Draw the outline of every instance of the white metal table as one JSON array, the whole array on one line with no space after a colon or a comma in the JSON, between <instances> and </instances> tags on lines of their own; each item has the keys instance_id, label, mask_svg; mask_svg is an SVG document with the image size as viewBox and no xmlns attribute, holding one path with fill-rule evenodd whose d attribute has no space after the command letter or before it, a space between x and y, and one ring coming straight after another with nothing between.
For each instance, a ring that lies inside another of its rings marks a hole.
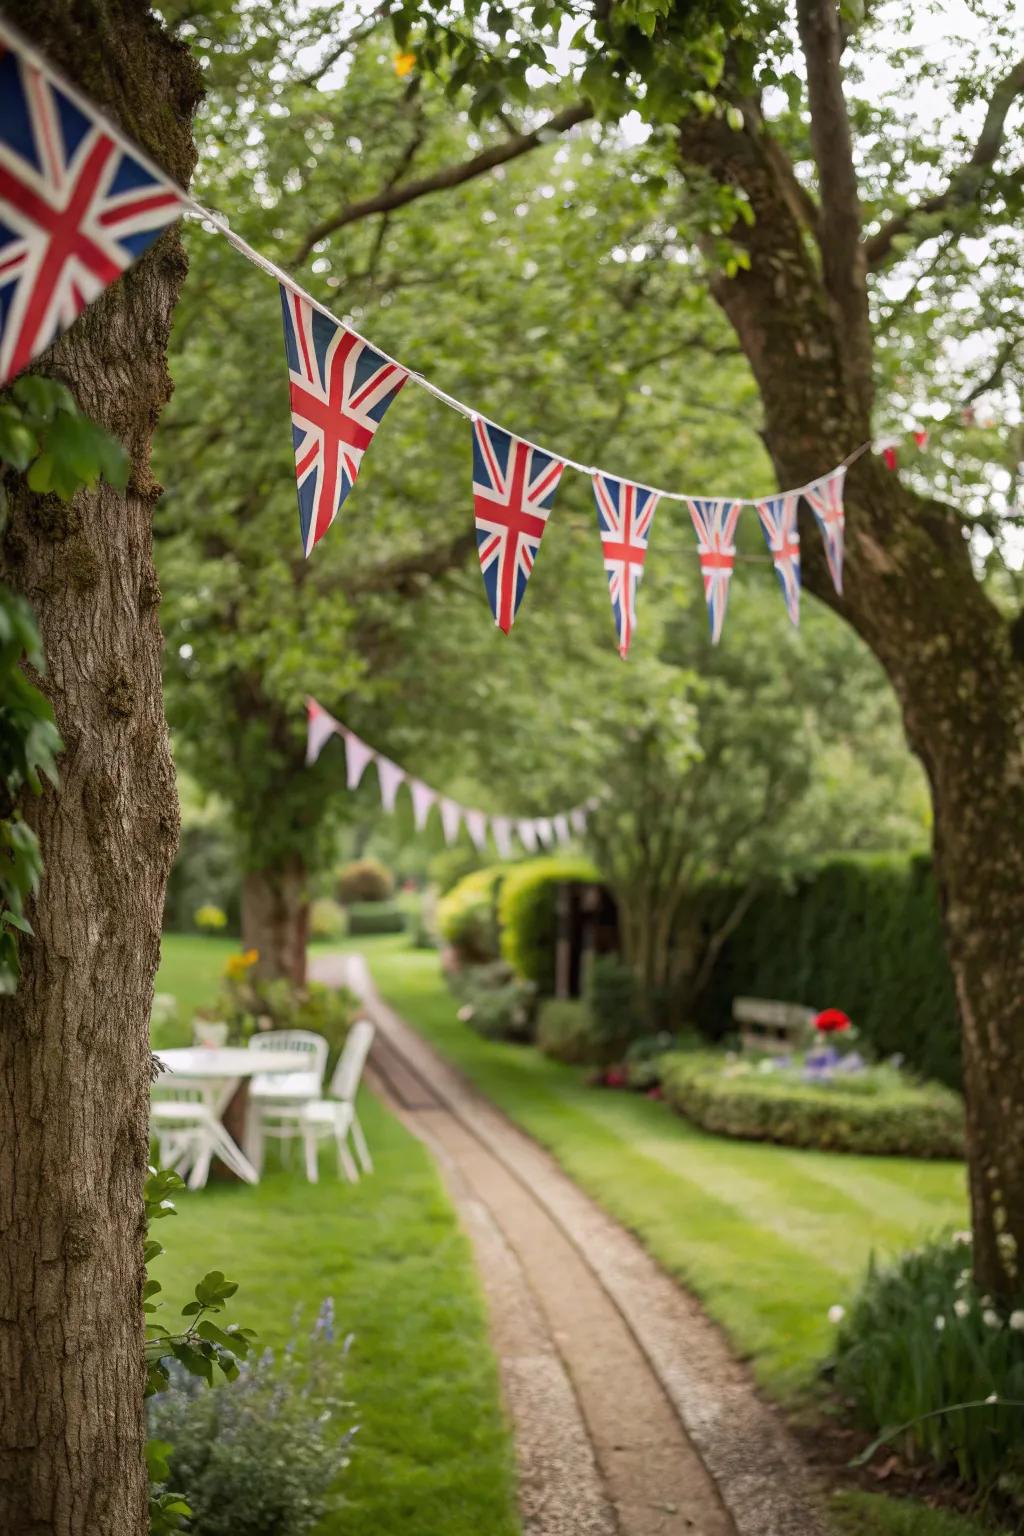
<instances>
[{"instance_id":1,"label":"white metal table","mask_svg":"<svg viewBox=\"0 0 1024 1536\"><path fill-rule=\"evenodd\" d=\"M252 1169L251 1183L259 1179L249 1156L249 1079L255 1075L271 1074L282 1077L300 1072L302 1061L293 1050L251 1049L231 1046L219 1047L193 1046L156 1051L156 1059L164 1069L154 1084L158 1096L161 1087L187 1086L198 1090L200 1099L221 1124L241 1155L242 1163ZM234 1177L230 1170L220 1164L224 1177ZM308 1069L302 1076L308 1080Z\"/></svg>"}]
</instances>

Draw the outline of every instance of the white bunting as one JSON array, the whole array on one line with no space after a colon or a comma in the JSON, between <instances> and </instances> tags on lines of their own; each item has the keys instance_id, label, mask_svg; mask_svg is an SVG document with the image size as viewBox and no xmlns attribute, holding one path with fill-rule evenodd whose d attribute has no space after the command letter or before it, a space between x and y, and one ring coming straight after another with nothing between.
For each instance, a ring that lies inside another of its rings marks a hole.
<instances>
[{"instance_id":1,"label":"white bunting","mask_svg":"<svg viewBox=\"0 0 1024 1536\"><path fill-rule=\"evenodd\" d=\"M375 755L372 749L350 731L345 730L344 735L347 763L347 786L350 791L358 787L366 767Z\"/></svg>"},{"instance_id":2,"label":"white bunting","mask_svg":"<svg viewBox=\"0 0 1024 1536\"><path fill-rule=\"evenodd\" d=\"M420 780L412 779L409 784L414 816L414 826L417 831L422 831L425 826L431 809L437 799L437 793Z\"/></svg>"},{"instance_id":3,"label":"white bunting","mask_svg":"<svg viewBox=\"0 0 1024 1536\"><path fill-rule=\"evenodd\" d=\"M491 818L491 831L495 845L501 859L508 859L512 857L513 850L511 832L511 823L508 817L496 816Z\"/></svg>"},{"instance_id":4,"label":"white bunting","mask_svg":"<svg viewBox=\"0 0 1024 1536\"><path fill-rule=\"evenodd\" d=\"M457 838L463 813L462 808L457 803L446 797L442 797L439 802L443 832L446 844L451 845Z\"/></svg>"},{"instance_id":5,"label":"white bunting","mask_svg":"<svg viewBox=\"0 0 1024 1536\"><path fill-rule=\"evenodd\" d=\"M516 828L519 838L525 850L530 853L535 853L538 846L538 841L535 823L528 819L517 820Z\"/></svg>"},{"instance_id":6,"label":"white bunting","mask_svg":"<svg viewBox=\"0 0 1024 1536\"><path fill-rule=\"evenodd\" d=\"M569 813L569 820L573 831L577 836L581 836L585 833L587 821L586 810L582 807L578 807Z\"/></svg>"},{"instance_id":7,"label":"white bunting","mask_svg":"<svg viewBox=\"0 0 1024 1536\"><path fill-rule=\"evenodd\" d=\"M552 820L552 826L556 840L560 844L564 844L570 842L570 830L567 816L563 814L558 814Z\"/></svg>"},{"instance_id":8,"label":"white bunting","mask_svg":"<svg viewBox=\"0 0 1024 1536\"><path fill-rule=\"evenodd\" d=\"M547 818L537 818L534 823L538 839L545 847L549 847L553 840L553 829L551 820Z\"/></svg>"},{"instance_id":9,"label":"white bunting","mask_svg":"<svg viewBox=\"0 0 1024 1536\"><path fill-rule=\"evenodd\" d=\"M307 701L308 733L307 738L306 765L310 766L316 762L325 744L338 728L338 724L329 713L310 697Z\"/></svg>"},{"instance_id":10,"label":"white bunting","mask_svg":"<svg viewBox=\"0 0 1024 1536\"><path fill-rule=\"evenodd\" d=\"M479 810L472 810L466 809L463 814L467 831L471 840L478 851L483 852L487 843L487 816Z\"/></svg>"},{"instance_id":11,"label":"white bunting","mask_svg":"<svg viewBox=\"0 0 1024 1536\"><path fill-rule=\"evenodd\" d=\"M382 808L387 812L393 812L399 787L405 780L405 773L401 768L389 759L382 757L377 758L377 767L380 787Z\"/></svg>"}]
</instances>

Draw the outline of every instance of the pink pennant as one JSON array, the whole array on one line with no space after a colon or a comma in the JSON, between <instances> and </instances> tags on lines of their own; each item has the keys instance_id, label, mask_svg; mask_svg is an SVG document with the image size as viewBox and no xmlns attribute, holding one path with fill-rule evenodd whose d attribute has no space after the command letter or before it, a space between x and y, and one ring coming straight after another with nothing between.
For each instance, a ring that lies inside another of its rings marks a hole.
<instances>
[{"instance_id":1,"label":"pink pennant","mask_svg":"<svg viewBox=\"0 0 1024 1536\"><path fill-rule=\"evenodd\" d=\"M344 731L347 765L347 786L349 790L354 790L358 787L366 767L375 755L372 749L350 731Z\"/></svg>"},{"instance_id":2,"label":"pink pennant","mask_svg":"<svg viewBox=\"0 0 1024 1536\"><path fill-rule=\"evenodd\" d=\"M918 429L913 432L913 438L915 443L918 448L923 450L927 446L929 439L929 432L924 429Z\"/></svg>"},{"instance_id":3,"label":"pink pennant","mask_svg":"<svg viewBox=\"0 0 1024 1536\"><path fill-rule=\"evenodd\" d=\"M558 814L552 820L552 826L555 838L559 844L564 844L570 842L570 832L569 823L566 815Z\"/></svg>"},{"instance_id":4,"label":"pink pennant","mask_svg":"<svg viewBox=\"0 0 1024 1536\"><path fill-rule=\"evenodd\" d=\"M587 815L584 807L577 807L569 813L570 824L574 833L578 836L582 836L585 833L587 821Z\"/></svg>"},{"instance_id":5,"label":"pink pennant","mask_svg":"<svg viewBox=\"0 0 1024 1536\"><path fill-rule=\"evenodd\" d=\"M416 779L410 779L409 785L413 809L415 830L420 831L424 829L431 809L437 799L437 794L424 783Z\"/></svg>"},{"instance_id":6,"label":"pink pennant","mask_svg":"<svg viewBox=\"0 0 1024 1536\"><path fill-rule=\"evenodd\" d=\"M546 847L551 845L553 838L553 829L551 820L547 818L537 818L534 823L538 840Z\"/></svg>"},{"instance_id":7,"label":"pink pennant","mask_svg":"<svg viewBox=\"0 0 1024 1536\"><path fill-rule=\"evenodd\" d=\"M484 812L476 810L465 810L464 815L464 820L469 837L478 851L484 852L487 842L487 818Z\"/></svg>"},{"instance_id":8,"label":"pink pennant","mask_svg":"<svg viewBox=\"0 0 1024 1536\"><path fill-rule=\"evenodd\" d=\"M538 842L536 825L532 819L521 819L516 822L516 829L518 837L524 848L529 853L537 852Z\"/></svg>"},{"instance_id":9,"label":"pink pennant","mask_svg":"<svg viewBox=\"0 0 1024 1536\"><path fill-rule=\"evenodd\" d=\"M398 789L405 780L405 774L403 770L390 760L382 757L377 757L377 767L380 787L382 808L387 812L393 812Z\"/></svg>"},{"instance_id":10,"label":"pink pennant","mask_svg":"<svg viewBox=\"0 0 1024 1536\"><path fill-rule=\"evenodd\" d=\"M306 765L310 766L316 762L325 744L335 732L339 730L338 722L311 697L307 701L308 734L307 738Z\"/></svg>"},{"instance_id":11,"label":"pink pennant","mask_svg":"<svg viewBox=\"0 0 1024 1536\"><path fill-rule=\"evenodd\" d=\"M513 850L511 834L512 828L509 818L494 815L491 819L491 831L497 851L502 859L508 859L512 857Z\"/></svg>"},{"instance_id":12,"label":"pink pennant","mask_svg":"<svg viewBox=\"0 0 1024 1536\"><path fill-rule=\"evenodd\" d=\"M446 844L451 845L457 839L462 818L462 808L455 802L443 796L439 802L443 833Z\"/></svg>"}]
</instances>

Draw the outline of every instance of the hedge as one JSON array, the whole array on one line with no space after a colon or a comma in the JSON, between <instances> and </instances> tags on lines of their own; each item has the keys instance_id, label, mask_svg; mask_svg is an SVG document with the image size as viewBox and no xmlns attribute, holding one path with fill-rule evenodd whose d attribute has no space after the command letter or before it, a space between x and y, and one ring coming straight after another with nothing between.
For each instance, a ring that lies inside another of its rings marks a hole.
<instances>
[{"instance_id":1,"label":"hedge","mask_svg":"<svg viewBox=\"0 0 1024 1536\"><path fill-rule=\"evenodd\" d=\"M443 940L452 947L463 963L484 963L499 958L500 950L495 907L497 887L506 875L506 866L498 865L476 870L462 877L437 903L436 914L437 929Z\"/></svg>"},{"instance_id":2,"label":"hedge","mask_svg":"<svg viewBox=\"0 0 1024 1536\"><path fill-rule=\"evenodd\" d=\"M534 983L542 997L554 992L557 925L556 894L559 883L574 881L598 881L600 877L594 865L580 856L555 856L526 860L511 867L502 885L499 897L502 954L521 977Z\"/></svg>"},{"instance_id":3,"label":"hedge","mask_svg":"<svg viewBox=\"0 0 1024 1536\"><path fill-rule=\"evenodd\" d=\"M405 931L408 926L407 913L401 908L385 902L373 902L353 905L347 908L348 924L348 934L352 936L395 933Z\"/></svg>"},{"instance_id":4,"label":"hedge","mask_svg":"<svg viewBox=\"0 0 1024 1536\"><path fill-rule=\"evenodd\" d=\"M848 855L825 860L788 888L780 881L770 881L723 948L709 984L697 1004L695 1021L703 1034L716 1040L731 1029L731 1003L736 996L761 996L819 1008L837 1006L852 1016L868 1052L882 1059L898 1052L919 1074L959 1088L961 1081L959 1024L952 979L944 948L936 889L928 857L900 855ZM706 896L705 917L710 930L735 898L722 888Z\"/></svg>"},{"instance_id":5,"label":"hedge","mask_svg":"<svg viewBox=\"0 0 1024 1536\"><path fill-rule=\"evenodd\" d=\"M929 1158L963 1157L964 1147L964 1115L961 1097L937 1084L895 1084L869 1094L855 1085L773 1081L758 1072L728 1077L723 1071L721 1056L706 1052L669 1053L661 1059L662 1094L674 1109L705 1131L740 1139L763 1141L830 1151Z\"/></svg>"}]
</instances>

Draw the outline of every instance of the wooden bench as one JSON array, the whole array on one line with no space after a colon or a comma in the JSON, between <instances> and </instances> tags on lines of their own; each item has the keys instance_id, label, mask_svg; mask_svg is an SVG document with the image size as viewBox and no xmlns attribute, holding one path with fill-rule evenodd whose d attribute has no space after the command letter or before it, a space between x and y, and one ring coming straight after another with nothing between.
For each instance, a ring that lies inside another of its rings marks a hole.
<instances>
[{"instance_id":1,"label":"wooden bench","mask_svg":"<svg viewBox=\"0 0 1024 1536\"><path fill-rule=\"evenodd\" d=\"M736 998L733 1003L733 1019L740 1027L742 1049L746 1052L756 1052L774 1054L788 1054L807 1042L811 1032L815 1015L814 1010L799 1005L755 998Z\"/></svg>"}]
</instances>

